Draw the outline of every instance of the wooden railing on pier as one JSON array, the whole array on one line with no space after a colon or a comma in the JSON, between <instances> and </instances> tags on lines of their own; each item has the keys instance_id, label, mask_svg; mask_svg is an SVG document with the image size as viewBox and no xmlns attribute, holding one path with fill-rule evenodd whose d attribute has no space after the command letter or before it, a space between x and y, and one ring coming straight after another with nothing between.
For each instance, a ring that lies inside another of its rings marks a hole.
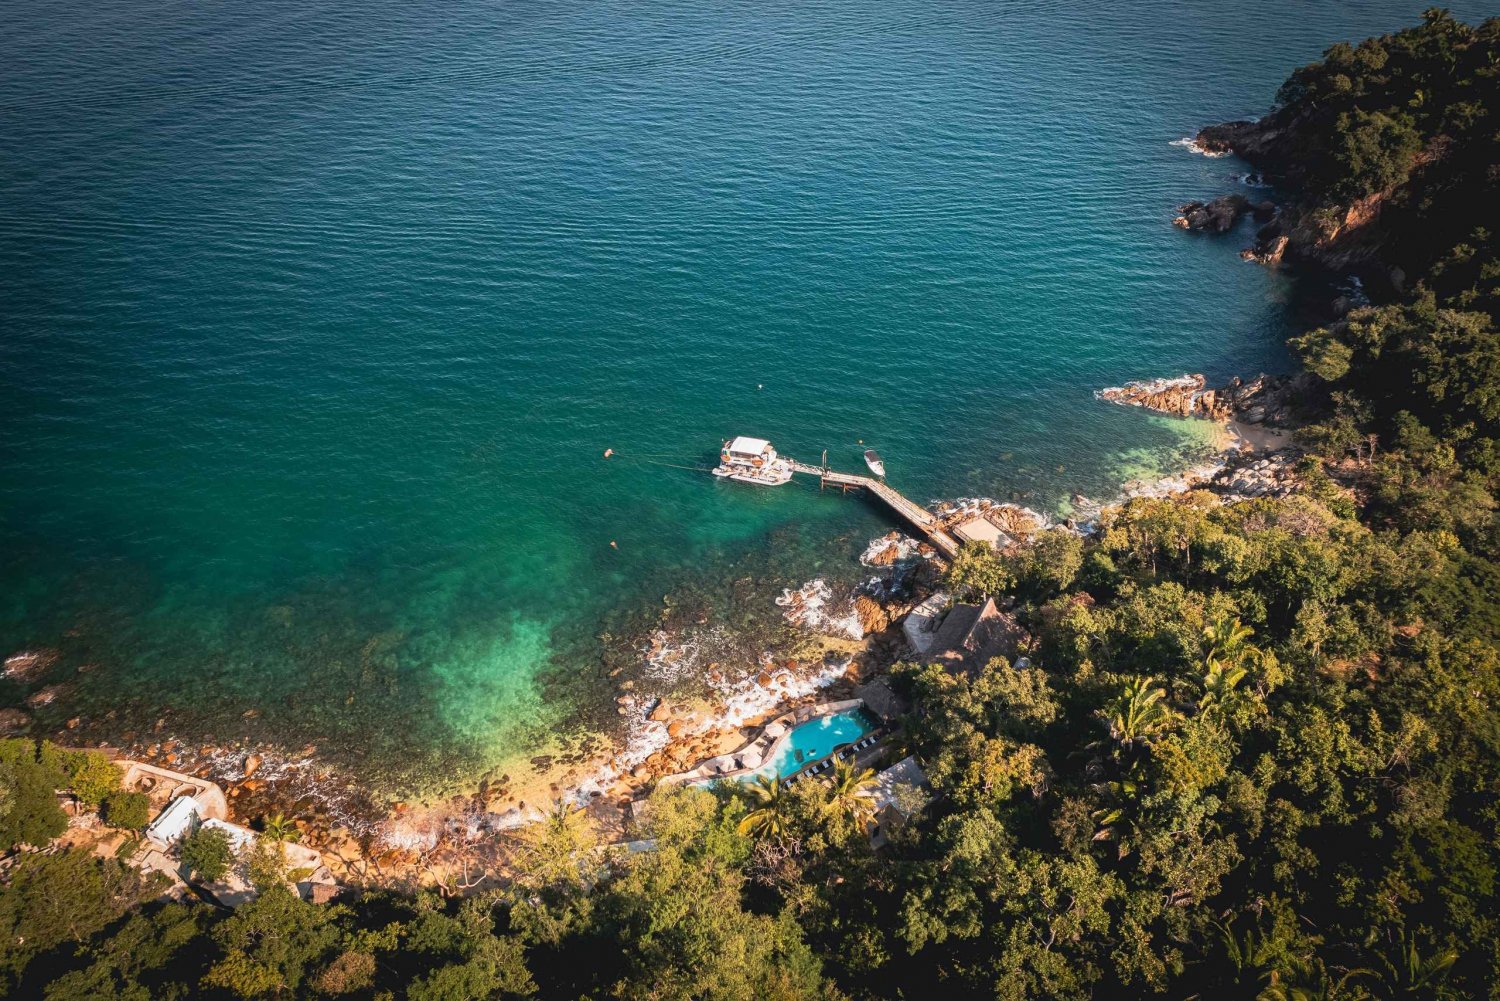
<instances>
[{"instance_id":1,"label":"wooden railing on pier","mask_svg":"<svg viewBox=\"0 0 1500 1001\"><path fill-rule=\"evenodd\" d=\"M837 486L846 491L850 489L865 489L883 502L926 538L941 553L950 560L958 553L959 545L953 537L941 529L939 520L923 507L911 501L879 479L863 475L837 472L830 469L789 460L794 472L819 477L820 487Z\"/></svg>"}]
</instances>

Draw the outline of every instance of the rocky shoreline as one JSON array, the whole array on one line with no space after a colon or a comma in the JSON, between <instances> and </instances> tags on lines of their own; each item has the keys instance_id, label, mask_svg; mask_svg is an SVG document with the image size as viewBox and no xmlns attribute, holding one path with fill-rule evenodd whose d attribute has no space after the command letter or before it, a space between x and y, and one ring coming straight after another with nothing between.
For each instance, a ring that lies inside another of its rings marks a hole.
<instances>
[{"instance_id":1,"label":"rocky shoreline","mask_svg":"<svg viewBox=\"0 0 1500 1001\"><path fill-rule=\"evenodd\" d=\"M1223 423L1234 422L1244 425L1261 425L1273 428L1293 428L1301 423L1300 416L1311 389L1308 376L1269 376L1262 374L1246 382L1235 377L1221 387L1209 387L1203 374L1184 374L1177 377L1126 382L1121 386L1096 390L1096 398L1121 405L1134 406L1171 416L1203 418Z\"/></svg>"},{"instance_id":2,"label":"rocky shoreline","mask_svg":"<svg viewBox=\"0 0 1500 1001\"><path fill-rule=\"evenodd\" d=\"M1176 377L1134 381L1096 391L1096 398L1119 405L1132 406L1177 418L1210 420L1225 426L1229 443L1214 459L1179 473L1148 482L1126 484L1123 497L1165 497L1195 489L1213 492L1224 502L1285 495L1296 488L1296 463L1302 454L1290 433L1307 421L1312 389L1305 375L1258 376L1247 381L1236 377L1220 387L1210 387L1202 374L1185 374Z\"/></svg>"},{"instance_id":3,"label":"rocky shoreline","mask_svg":"<svg viewBox=\"0 0 1500 1001\"><path fill-rule=\"evenodd\" d=\"M1377 273L1398 290L1404 283L1404 274L1380 261L1389 234L1381 221L1386 209L1401 194L1399 185L1338 204L1312 204L1296 198L1279 205L1266 201L1253 206L1239 193L1183 206L1174 223L1189 230L1225 233L1248 211L1253 211L1258 227L1252 242L1240 255L1246 260L1274 267L1293 261L1328 271ZM1209 125L1181 145L1209 157L1235 155L1253 165L1260 182L1293 191L1304 189L1304 169L1299 152L1298 129L1307 126L1283 108L1262 118ZM1420 151L1414 168L1416 175L1443 157L1441 144Z\"/></svg>"},{"instance_id":4,"label":"rocky shoreline","mask_svg":"<svg viewBox=\"0 0 1500 1001\"><path fill-rule=\"evenodd\" d=\"M640 677L618 677L615 708L624 736L612 746L600 739L567 751L536 754L524 772L485 776L471 794L428 803L379 802L353 777L321 761L313 743L294 751L246 738L221 745L192 743L172 736L165 717L120 748L128 756L221 782L236 815L248 819L282 812L298 818L308 843L339 858L360 857L388 878L420 879L443 844L512 829L542 817L558 799L586 808L604 831L623 832L630 803L649 790L660 776L678 773L745 741L763 721L814 702L849 696L857 684L887 670L906 653L898 628L902 616L937 587L940 565L930 547L895 530L870 542L861 559L872 575L843 595L818 578L784 592L776 601L787 623L806 636L795 655L762 652L746 670L731 671L718 659L741 649L703 624L657 627L642 639ZM1206 419L1225 426L1228 447L1211 461L1149 482L1125 484L1116 502L1085 504L1064 526L1086 533L1109 508L1137 497L1166 497L1197 489L1217 494L1223 502L1285 494L1295 488L1296 449L1288 442L1307 388L1299 377L1267 376L1210 387L1203 375L1183 375L1098 390L1100 400L1186 419ZM933 504L945 526L983 517L1001 530L1009 545L1024 545L1030 536L1055 525L1047 516L1017 505L980 498ZM58 658L47 650L11 654L3 666L6 677L29 687L49 680ZM30 733L34 722L24 710L0 711L0 728L9 733ZM30 698L42 705L68 681L36 688ZM54 738L78 744L75 719ZM677 694L689 682L707 694Z\"/></svg>"}]
</instances>

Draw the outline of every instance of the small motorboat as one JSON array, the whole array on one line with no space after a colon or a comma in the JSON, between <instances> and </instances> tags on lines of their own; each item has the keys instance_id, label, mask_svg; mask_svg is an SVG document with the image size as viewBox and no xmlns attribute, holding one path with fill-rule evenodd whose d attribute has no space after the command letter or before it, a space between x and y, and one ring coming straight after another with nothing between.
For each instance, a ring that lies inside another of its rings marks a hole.
<instances>
[{"instance_id":1,"label":"small motorboat","mask_svg":"<svg viewBox=\"0 0 1500 1001\"><path fill-rule=\"evenodd\" d=\"M864 458L869 470L882 480L885 476L885 469L883 461L880 455L874 449L867 449L864 453Z\"/></svg>"}]
</instances>

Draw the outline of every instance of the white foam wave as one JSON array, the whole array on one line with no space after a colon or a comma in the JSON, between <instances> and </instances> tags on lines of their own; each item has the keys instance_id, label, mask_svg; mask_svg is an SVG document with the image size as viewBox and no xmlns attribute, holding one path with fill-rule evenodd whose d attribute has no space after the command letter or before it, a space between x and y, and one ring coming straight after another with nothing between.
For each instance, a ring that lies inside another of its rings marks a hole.
<instances>
[{"instance_id":1,"label":"white foam wave","mask_svg":"<svg viewBox=\"0 0 1500 1001\"><path fill-rule=\"evenodd\" d=\"M252 751L232 747L215 749L202 759L209 767L210 777L227 787L244 779L247 759L252 752L260 761L253 774L254 779L276 784L277 800L310 799L318 803L327 816L331 826L342 826L357 836L374 832L382 826L381 822L371 819L367 802L356 802L355 785L340 778L310 753L288 754L271 747L257 747Z\"/></svg>"},{"instance_id":2,"label":"white foam wave","mask_svg":"<svg viewBox=\"0 0 1500 1001\"><path fill-rule=\"evenodd\" d=\"M1350 274L1345 277L1338 287L1340 293L1349 300L1352 308L1358 308L1370 305L1371 301L1362 280L1358 275Z\"/></svg>"},{"instance_id":3,"label":"white foam wave","mask_svg":"<svg viewBox=\"0 0 1500 1001\"><path fill-rule=\"evenodd\" d=\"M680 681L697 678L702 674L701 668L710 651L729 649L730 637L722 627L716 626L683 634L674 634L662 629L655 630L651 635L644 653L644 678L669 685Z\"/></svg>"},{"instance_id":4,"label":"white foam wave","mask_svg":"<svg viewBox=\"0 0 1500 1001\"><path fill-rule=\"evenodd\" d=\"M1183 137L1183 138L1171 141L1169 145L1185 148L1190 151L1209 158L1219 158L1229 155L1228 151L1212 150L1207 149L1197 142L1196 137Z\"/></svg>"},{"instance_id":5,"label":"white foam wave","mask_svg":"<svg viewBox=\"0 0 1500 1001\"><path fill-rule=\"evenodd\" d=\"M859 558L861 563L866 566L885 566L919 556L919 545L916 540L908 536L892 533L872 540Z\"/></svg>"},{"instance_id":6,"label":"white foam wave","mask_svg":"<svg viewBox=\"0 0 1500 1001\"><path fill-rule=\"evenodd\" d=\"M791 623L805 629L823 634L858 639L863 638L864 632L860 619L853 606L852 596L836 600L829 585L823 579L814 579L795 589L785 589L775 601L777 605L785 609L784 616Z\"/></svg>"}]
</instances>

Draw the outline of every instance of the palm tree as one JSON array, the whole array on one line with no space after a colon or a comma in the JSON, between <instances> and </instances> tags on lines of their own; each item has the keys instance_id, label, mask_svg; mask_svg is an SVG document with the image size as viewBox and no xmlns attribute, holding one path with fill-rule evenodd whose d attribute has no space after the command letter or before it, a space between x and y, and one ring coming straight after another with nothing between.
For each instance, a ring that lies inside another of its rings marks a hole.
<instances>
[{"instance_id":1,"label":"palm tree","mask_svg":"<svg viewBox=\"0 0 1500 1001\"><path fill-rule=\"evenodd\" d=\"M1317 957L1289 958L1282 968L1269 971L1263 978L1264 987L1258 995L1258 1001L1361 1001L1370 997L1369 993L1357 982L1358 978L1367 976L1372 972L1364 969L1339 969L1333 972Z\"/></svg>"},{"instance_id":2,"label":"palm tree","mask_svg":"<svg viewBox=\"0 0 1500 1001\"><path fill-rule=\"evenodd\" d=\"M857 770L852 759L836 762L830 776L831 793L827 807L833 815L845 819L862 831L875 817L874 793L877 782L872 769Z\"/></svg>"},{"instance_id":3,"label":"palm tree","mask_svg":"<svg viewBox=\"0 0 1500 1001\"><path fill-rule=\"evenodd\" d=\"M1236 617L1222 614L1203 630L1205 645L1205 663L1211 668L1216 664L1238 664L1246 651L1250 637L1254 635L1254 629L1245 625Z\"/></svg>"},{"instance_id":4,"label":"palm tree","mask_svg":"<svg viewBox=\"0 0 1500 1001\"><path fill-rule=\"evenodd\" d=\"M1111 737L1124 748L1133 747L1137 742L1146 740L1170 722L1168 709L1163 703L1166 691L1156 686L1155 679L1149 676L1128 680L1122 691L1100 715L1106 723Z\"/></svg>"},{"instance_id":5,"label":"palm tree","mask_svg":"<svg viewBox=\"0 0 1500 1001\"><path fill-rule=\"evenodd\" d=\"M782 837L789 830L788 802L790 797L786 794L779 778L773 774L759 776L754 782L745 787L757 806L741 820L737 828L739 832L758 839Z\"/></svg>"},{"instance_id":6,"label":"palm tree","mask_svg":"<svg viewBox=\"0 0 1500 1001\"><path fill-rule=\"evenodd\" d=\"M1391 997L1425 996L1430 997L1450 997L1450 990L1442 986L1458 958L1458 951L1451 949L1440 949L1428 955L1423 955L1415 939L1403 933L1395 954L1379 956L1381 968L1378 972Z\"/></svg>"},{"instance_id":7,"label":"palm tree","mask_svg":"<svg viewBox=\"0 0 1500 1001\"><path fill-rule=\"evenodd\" d=\"M264 818L262 832L265 837L273 843L280 844L290 842L295 843L300 839L301 833L293 821L281 813Z\"/></svg>"},{"instance_id":8,"label":"palm tree","mask_svg":"<svg viewBox=\"0 0 1500 1001\"><path fill-rule=\"evenodd\" d=\"M547 833L556 834L567 834L573 832L580 822L582 811L580 807L570 803L565 799L559 796L553 803L543 823Z\"/></svg>"},{"instance_id":9,"label":"palm tree","mask_svg":"<svg viewBox=\"0 0 1500 1001\"><path fill-rule=\"evenodd\" d=\"M1235 664L1228 664L1210 660L1202 682L1204 692L1199 701L1200 710L1216 705L1223 705L1229 698L1235 688L1247 675L1247 669Z\"/></svg>"},{"instance_id":10,"label":"palm tree","mask_svg":"<svg viewBox=\"0 0 1500 1001\"><path fill-rule=\"evenodd\" d=\"M1249 993L1254 983L1264 983L1271 975L1267 971L1274 968L1274 961L1279 958L1276 954L1276 943L1256 925L1252 925L1241 938L1234 933L1232 918L1229 923L1213 922L1225 954L1222 965L1232 976L1232 984L1240 995Z\"/></svg>"},{"instance_id":11,"label":"palm tree","mask_svg":"<svg viewBox=\"0 0 1500 1001\"><path fill-rule=\"evenodd\" d=\"M1090 814L1099 827L1092 838L1096 841L1115 838L1120 842L1119 852L1121 859L1130 852L1129 836L1135 831L1133 815L1144 785L1140 763L1136 761L1119 780L1101 783L1097 788L1104 794L1107 800L1105 805Z\"/></svg>"}]
</instances>

